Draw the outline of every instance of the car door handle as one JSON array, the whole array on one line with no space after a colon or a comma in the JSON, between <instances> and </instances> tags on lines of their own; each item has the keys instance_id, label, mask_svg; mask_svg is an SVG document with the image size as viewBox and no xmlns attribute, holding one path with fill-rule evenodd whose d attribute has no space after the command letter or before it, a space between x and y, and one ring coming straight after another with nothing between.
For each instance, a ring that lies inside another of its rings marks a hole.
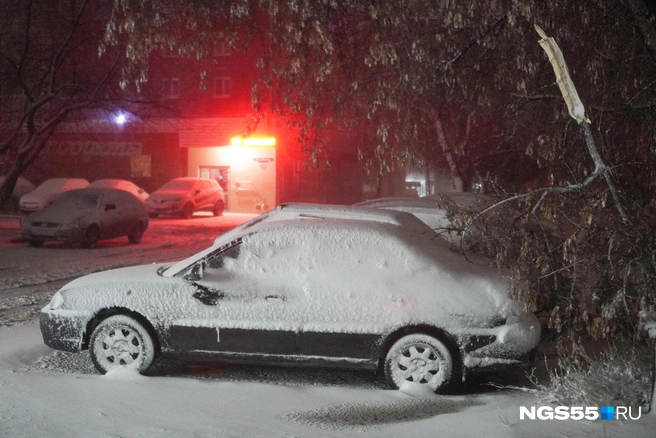
<instances>
[{"instance_id":1,"label":"car door handle","mask_svg":"<svg viewBox=\"0 0 656 438\"><path fill-rule=\"evenodd\" d=\"M275 302L284 301L284 298L278 295L268 295L264 298L268 301L271 302Z\"/></svg>"}]
</instances>

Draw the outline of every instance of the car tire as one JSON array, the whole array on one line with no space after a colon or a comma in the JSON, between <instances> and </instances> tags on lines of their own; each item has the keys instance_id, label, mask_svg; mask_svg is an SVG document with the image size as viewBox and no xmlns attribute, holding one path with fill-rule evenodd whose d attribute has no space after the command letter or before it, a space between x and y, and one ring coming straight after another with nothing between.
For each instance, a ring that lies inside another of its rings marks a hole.
<instances>
[{"instance_id":1,"label":"car tire","mask_svg":"<svg viewBox=\"0 0 656 438\"><path fill-rule=\"evenodd\" d=\"M103 320L94 330L89 343L89 349L92 362L98 371L103 374L118 368L136 369L140 374L146 372L154 361L156 352L154 341L147 329L137 320L127 315L114 315Z\"/></svg>"},{"instance_id":2,"label":"car tire","mask_svg":"<svg viewBox=\"0 0 656 438\"><path fill-rule=\"evenodd\" d=\"M28 244L32 247L38 248L43 246L44 242L40 240L28 240Z\"/></svg>"},{"instance_id":3,"label":"car tire","mask_svg":"<svg viewBox=\"0 0 656 438\"><path fill-rule=\"evenodd\" d=\"M389 386L394 389L399 389L408 384L428 385L434 392L445 392L450 386L454 373L453 355L447 346L442 342L434 337L421 333L417 333L403 337L394 343L387 353L384 364L384 374Z\"/></svg>"},{"instance_id":4,"label":"car tire","mask_svg":"<svg viewBox=\"0 0 656 438\"><path fill-rule=\"evenodd\" d=\"M142 222L138 222L132 230L128 236L128 238L129 242L133 244L137 244L141 242L144 232L145 232L144 227Z\"/></svg>"},{"instance_id":5,"label":"car tire","mask_svg":"<svg viewBox=\"0 0 656 438\"><path fill-rule=\"evenodd\" d=\"M222 216L224 211L224 205L223 201L217 201L214 207L213 211L213 215L216 217Z\"/></svg>"},{"instance_id":6,"label":"car tire","mask_svg":"<svg viewBox=\"0 0 656 438\"><path fill-rule=\"evenodd\" d=\"M158 218L159 214L157 213L148 213L149 218L156 219L154 218Z\"/></svg>"},{"instance_id":7,"label":"car tire","mask_svg":"<svg viewBox=\"0 0 656 438\"><path fill-rule=\"evenodd\" d=\"M194 212L194 208L193 204L189 203L188 203L184 205L182 212L182 217L186 219L188 219L192 218Z\"/></svg>"},{"instance_id":8,"label":"car tire","mask_svg":"<svg viewBox=\"0 0 656 438\"><path fill-rule=\"evenodd\" d=\"M81 244L83 248L91 249L96 247L98 242L100 238L100 230L98 226L94 224L89 226L86 231Z\"/></svg>"}]
</instances>

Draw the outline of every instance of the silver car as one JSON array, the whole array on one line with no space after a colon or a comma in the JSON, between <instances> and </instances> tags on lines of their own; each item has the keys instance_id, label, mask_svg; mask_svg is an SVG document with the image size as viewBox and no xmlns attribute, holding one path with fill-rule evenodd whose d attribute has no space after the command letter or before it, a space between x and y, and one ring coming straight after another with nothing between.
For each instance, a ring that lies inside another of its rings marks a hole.
<instances>
[{"instance_id":1,"label":"silver car","mask_svg":"<svg viewBox=\"0 0 656 438\"><path fill-rule=\"evenodd\" d=\"M88 349L95 367L102 373L125 367L145 372L159 354L202 355L226 361L315 366L362 368L382 371L393 389L414 384L442 392L468 372L528 364L540 340L540 324L536 317L506 296L507 282L494 271L468 263L448 249L448 245L416 217L400 212L327 206L283 205L217 238L213 246L176 264L154 264L97 273L74 280L59 291L42 311L40 322L44 342L52 348L75 352Z\"/></svg>"},{"instance_id":2,"label":"silver car","mask_svg":"<svg viewBox=\"0 0 656 438\"><path fill-rule=\"evenodd\" d=\"M147 212L142 202L132 194L122 190L102 188L86 188L67 191L54 200L51 205L24 218L21 224L21 237L32 246L39 247L46 241L81 242L83 247L92 248L96 246L99 240L127 236L131 243L139 243L149 224Z\"/></svg>"}]
</instances>

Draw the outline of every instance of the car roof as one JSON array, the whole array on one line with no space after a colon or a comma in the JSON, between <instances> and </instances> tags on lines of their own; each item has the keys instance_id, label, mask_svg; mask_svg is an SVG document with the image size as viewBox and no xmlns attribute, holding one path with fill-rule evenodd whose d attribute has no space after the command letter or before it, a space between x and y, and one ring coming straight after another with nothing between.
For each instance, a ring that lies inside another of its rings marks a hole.
<instances>
[{"instance_id":1,"label":"car roof","mask_svg":"<svg viewBox=\"0 0 656 438\"><path fill-rule=\"evenodd\" d=\"M89 185L92 187L97 187L97 185L104 184L112 184L117 186L120 185L135 185L131 181L119 179L102 179L94 181ZM103 187L105 186L100 186Z\"/></svg>"},{"instance_id":2,"label":"car roof","mask_svg":"<svg viewBox=\"0 0 656 438\"><path fill-rule=\"evenodd\" d=\"M360 208L356 208L348 206L319 204L289 203L279 205L268 213L262 214L234 229L216 238L212 246L201 252L173 265L165 272L164 276L172 276L184 269L196 260L213 251L217 248L249 232L254 232L278 223L283 223L287 226L295 226L300 223L312 220L320 220L324 223L334 223L351 224L355 227L366 227L365 223L369 222L371 227L400 227L405 229L408 233L436 235L434 231L423 222L410 213L400 211Z\"/></svg>"}]
</instances>

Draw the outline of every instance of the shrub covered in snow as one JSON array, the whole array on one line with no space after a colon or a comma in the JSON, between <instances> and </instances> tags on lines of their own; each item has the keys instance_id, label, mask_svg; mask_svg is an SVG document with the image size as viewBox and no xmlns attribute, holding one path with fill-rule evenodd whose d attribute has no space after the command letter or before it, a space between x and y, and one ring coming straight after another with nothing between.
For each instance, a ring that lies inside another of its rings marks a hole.
<instances>
[{"instance_id":1,"label":"shrub covered in snow","mask_svg":"<svg viewBox=\"0 0 656 438\"><path fill-rule=\"evenodd\" d=\"M594 359L582 354L575 354L560 359L556 367L549 369L549 382L539 382L533 376L532 378L537 387L537 395L541 402L570 406L592 406L613 405L618 406L645 407L649 404L651 388L651 366L652 354L649 349L608 347Z\"/></svg>"}]
</instances>

